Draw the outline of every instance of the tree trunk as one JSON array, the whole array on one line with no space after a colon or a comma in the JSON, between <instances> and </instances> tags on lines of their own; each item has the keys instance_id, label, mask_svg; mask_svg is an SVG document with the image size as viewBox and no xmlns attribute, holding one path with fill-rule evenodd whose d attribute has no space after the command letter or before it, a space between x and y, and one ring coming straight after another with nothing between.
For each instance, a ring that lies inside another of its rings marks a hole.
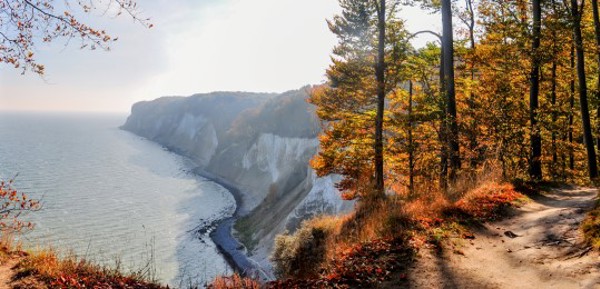
<instances>
[{"instance_id":1,"label":"tree trunk","mask_svg":"<svg viewBox=\"0 0 600 289\"><path fill-rule=\"evenodd\" d=\"M475 104L476 95L470 90L469 95L468 102L471 113L470 130L468 140L469 138L469 148L473 156L471 157L470 164L471 169L476 169L479 162L482 158L481 154L475 152L478 150L477 131L477 124L475 112L476 109ZM468 25L469 33L469 37L471 48L472 57L470 65L470 78L473 83L475 80L475 64L476 42L474 34L475 22L475 18L473 4L472 0L466 0L467 11L470 17Z\"/></svg>"},{"instance_id":2,"label":"tree trunk","mask_svg":"<svg viewBox=\"0 0 600 289\"><path fill-rule=\"evenodd\" d=\"M571 9L573 24L573 30L575 38L575 42L577 59L577 70L579 85L580 102L582 122L583 131L585 144L587 152L587 156L589 175L591 179L595 179L598 175L595 151L591 129L587 95L587 85L586 81L584 53L581 25L581 17L577 0L571 0Z\"/></svg>"},{"instance_id":3,"label":"tree trunk","mask_svg":"<svg viewBox=\"0 0 600 289\"><path fill-rule=\"evenodd\" d=\"M440 128L440 142L441 146L440 165L440 189L442 192L446 192L448 183L447 181L448 177L448 150L447 131L448 125L447 125L446 102L444 97L445 93L445 89L444 56L442 52L440 56L440 65L439 69L440 81L440 86L439 90L440 98L444 98L444 100L440 106L441 113ZM442 50L443 52L443 43L442 45Z\"/></svg>"},{"instance_id":4,"label":"tree trunk","mask_svg":"<svg viewBox=\"0 0 600 289\"><path fill-rule=\"evenodd\" d=\"M569 168L572 172L574 169L574 161L573 138L574 108L575 86L575 49L573 44L571 45L570 62L571 74L570 89L570 93L569 106L570 104L569 113L569 126L568 131L569 153Z\"/></svg>"},{"instance_id":5,"label":"tree trunk","mask_svg":"<svg viewBox=\"0 0 600 289\"><path fill-rule=\"evenodd\" d=\"M597 47L598 67L597 83L596 88L595 95L598 102L596 110L597 124L596 123L597 129L596 127L597 135L597 149L600 154L600 18L598 6L598 0L591 0L592 4L593 18L595 30L596 43Z\"/></svg>"},{"instance_id":6,"label":"tree trunk","mask_svg":"<svg viewBox=\"0 0 600 289\"><path fill-rule=\"evenodd\" d=\"M454 68L454 57L451 0L441 0L441 6L443 31L442 40L442 52L444 60L443 63L445 96L446 100L446 109L447 133L448 149L450 164L450 179L453 181L456 177L456 175L461 166L459 147L459 143L457 117L455 95Z\"/></svg>"},{"instance_id":7,"label":"tree trunk","mask_svg":"<svg viewBox=\"0 0 600 289\"><path fill-rule=\"evenodd\" d=\"M541 137L540 130L538 126L538 122L539 92L540 59L539 54L541 31L541 9L540 0L532 0L533 21L532 48L531 56L532 66L530 76L530 127L531 153L529 163L530 161L530 176L532 180L542 180L541 157Z\"/></svg>"},{"instance_id":8,"label":"tree trunk","mask_svg":"<svg viewBox=\"0 0 600 289\"><path fill-rule=\"evenodd\" d=\"M559 176L558 169L558 164L557 137L557 127L558 111L556 106L557 96L557 62L558 48L557 43L558 39L556 30L552 28L552 57L551 80L551 100L550 98L551 106L551 145L552 155L551 172L553 179L557 178ZM556 15L557 11L556 4L554 0L552 0L552 5L553 11ZM564 175L564 157L562 158L563 162L563 177Z\"/></svg>"},{"instance_id":9,"label":"tree trunk","mask_svg":"<svg viewBox=\"0 0 600 289\"><path fill-rule=\"evenodd\" d=\"M409 158L409 192L412 197L414 190L414 158L413 123L413 117L412 113L413 103L413 84L411 80L409 80L409 88L408 111L408 140L409 148L408 146Z\"/></svg>"},{"instance_id":10,"label":"tree trunk","mask_svg":"<svg viewBox=\"0 0 600 289\"><path fill-rule=\"evenodd\" d=\"M386 10L386 0L380 0L377 11L378 19L378 55L376 68L377 90L377 108L375 124L375 138L374 149L375 153L374 157L375 167L375 186L376 194L382 196L384 195L384 170L383 147L383 119L385 103L385 32Z\"/></svg>"},{"instance_id":11,"label":"tree trunk","mask_svg":"<svg viewBox=\"0 0 600 289\"><path fill-rule=\"evenodd\" d=\"M556 128L557 114L556 108L557 92L557 63L555 58L552 62L551 75L551 110L552 108L551 117L551 142L552 158L551 169L553 179L557 176L557 170L558 156L556 144L557 138Z\"/></svg>"}]
</instances>

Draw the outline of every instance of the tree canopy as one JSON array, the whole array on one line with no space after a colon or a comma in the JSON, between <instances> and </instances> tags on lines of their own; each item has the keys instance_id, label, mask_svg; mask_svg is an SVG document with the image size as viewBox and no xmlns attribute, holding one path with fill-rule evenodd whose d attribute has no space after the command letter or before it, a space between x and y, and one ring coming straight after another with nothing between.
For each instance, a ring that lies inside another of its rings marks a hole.
<instances>
[{"instance_id":1,"label":"tree canopy","mask_svg":"<svg viewBox=\"0 0 600 289\"><path fill-rule=\"evenodd\" d=\"M321 150L311 163L320 175L334 173L346 176L339 186L346 198L363 197L371 191L377 190L377 107L379 98L377 69L381 66L378 56L379 32L384 31L384 102L382 131L385 189L387 193L412 193L416 188L440 188L448 193L460 192L459 184L490 171L497 171L506 179L589 181L597 177L596 145L600 148L600 128L600 24L596 2L560 1L523 1L467 0L463 3L444 1L417 1L393 2L386 13L385 26L378 26L380 1L339 0L343 12L328 22L330 29L338 38L338 44L333 50L332 63L327 71L328 83L313 89L311 99L324 126L321 141ZM411 46L409 39L427 31L407 31L403 24L401 4L419 4L423 8L439 13L443 28L439 41L417 49ZM460 19L457 25L452 25L452 19Z\"/></svg>"}]
</instances>

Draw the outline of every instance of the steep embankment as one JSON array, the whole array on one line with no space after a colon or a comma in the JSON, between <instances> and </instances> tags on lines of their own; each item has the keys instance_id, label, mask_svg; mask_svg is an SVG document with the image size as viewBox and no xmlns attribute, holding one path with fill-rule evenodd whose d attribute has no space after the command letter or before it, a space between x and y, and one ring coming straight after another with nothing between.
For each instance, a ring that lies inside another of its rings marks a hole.
<instances>
[{"instance_id":1,"label":"steep embankment","mask_svg":"<svg viewBox=\"0 0 600 289\"><path fill-rule=\"evenodd\" d=\"M320 129L313 107L306 102L306 88L281 94L266 94L231 92L221 92L183 97L167 97L148 102L141 102L134 105L130 116L122 128L147 138L196 161L200 171L225 181L240 189L238 214L244 216L236 226L242 239L252 252L253 257L263 265L268 265L267 257L272 247L274 236L286 229L293 231L303 219L319 213L337 213L352 206L340 200L334 185L334 177L318 178L308 166L308 162L318 149L317 135Z\"/></svg>"}]
</instances>

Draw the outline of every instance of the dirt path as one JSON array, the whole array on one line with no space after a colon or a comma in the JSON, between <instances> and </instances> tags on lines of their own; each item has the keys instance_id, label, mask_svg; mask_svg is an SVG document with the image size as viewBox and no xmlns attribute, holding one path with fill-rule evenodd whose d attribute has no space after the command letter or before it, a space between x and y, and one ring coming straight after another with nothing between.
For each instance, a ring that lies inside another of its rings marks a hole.
<instances>
[{"instance_id":1,"label":"dirt path","mask_svg":"<svg viewBox=\"0 0 600 289\"><path fill-rule=\"evenodd\" d=\"M500 222L487 224L478 229L473 240L453 239L454 247L441 252L425 249L420 251L416 262L408 273L408 288L558 288L562 289L575 288L600 288L600 254L589 250L583 244L579 226L587 210L593 206L597 193L597 189L581 188L566 188L543 194L516 211L512 217Z\"/></svg>"}]
</instances>

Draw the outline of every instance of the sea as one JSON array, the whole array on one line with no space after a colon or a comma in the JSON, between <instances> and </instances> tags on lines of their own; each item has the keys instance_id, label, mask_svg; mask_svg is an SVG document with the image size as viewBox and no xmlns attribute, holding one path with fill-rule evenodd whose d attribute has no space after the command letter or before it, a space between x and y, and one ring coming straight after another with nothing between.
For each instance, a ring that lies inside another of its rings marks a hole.
<instances>
[{"instance_id":1,"label":"sea","mask_svg":"<svg viewBox=\"0 0 600 289\"><path fill-rule=\"evenodd\" d=\"M18 237L27 250L54 250L63 256L75 256L127 272L142 272L148 277L176 287L201 286L219 274L231 273L231 269L217 250L215 245L201 227L232 215L235 210L235 201L232 195L220 185L191 173L194 166L193 162L141 137L118 128L126 121L127 114L0 112L0 180L13 180L13 187L42 202L42 209L20 217L35 224L34 230L24 232Z\"/></svg>"}]
</instances>

